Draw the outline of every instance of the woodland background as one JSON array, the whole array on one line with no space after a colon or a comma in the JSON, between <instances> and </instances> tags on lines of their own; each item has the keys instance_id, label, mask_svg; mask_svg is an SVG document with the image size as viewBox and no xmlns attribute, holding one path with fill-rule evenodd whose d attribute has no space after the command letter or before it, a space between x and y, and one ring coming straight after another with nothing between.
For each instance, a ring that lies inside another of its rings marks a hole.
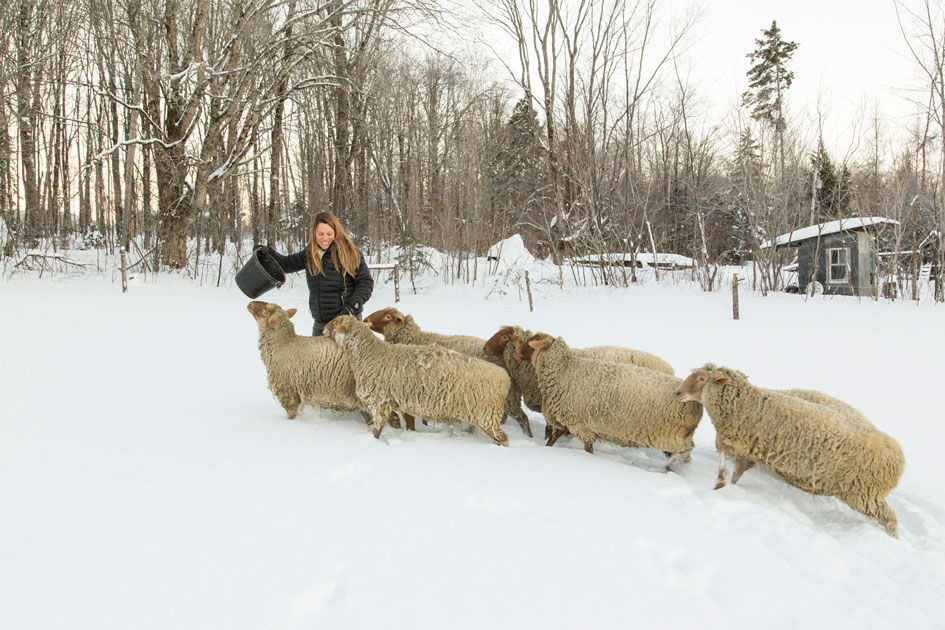
<instances>
[{"instance_id":1,"label":"woodland background","mask_svg":"<svg viewBox=\"0 0 945 630\"><path fill-rule=\"evenodd\" d=\"M699 14L664 15L655 0L483 0L467 4L421 0L16 0L0 5L0 252L5 272L39 253L77 248L120 252L130 269L185 269L207 254L223 255L229 242L243 258L255 243L295 251L307 241L311 215L326 208L337 214L365 253L378 259L393 246L410 270L422 265L428 247L448 255L450 275L463 282L491 245L518 232L532 254L560 263L596 253L671 252L695 259L694 276L706 291L719 287L719 266L752 263L754 286L763 293L783 288L781 269L791 254L762 248L763 241L804 226L845 217L883 216L899 221L880 233L884 272L917 298L920 273L932 274L941 296L945 221L945 17L939 0L894 2L902 31L924 83L914 94L914 117L893 127L879 114L859 122L858 150L841 154L825 145L823 127L790 103L791 57L798 45L775 24L759 24L755 50L745 50L748 88L724 120L708 119L685 68L686 45ZM601 267L592 281L618 285L636 281L636 270Z\"/></svg>"}]
</instances>

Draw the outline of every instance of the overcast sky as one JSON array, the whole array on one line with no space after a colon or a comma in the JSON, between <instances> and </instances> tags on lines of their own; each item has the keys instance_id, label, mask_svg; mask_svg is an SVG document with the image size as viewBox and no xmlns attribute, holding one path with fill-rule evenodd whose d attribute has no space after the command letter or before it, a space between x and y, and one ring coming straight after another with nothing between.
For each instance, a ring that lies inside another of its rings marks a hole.
<instances>
[{"instance_id":1,"label":"overcast sky","mask_svg":"<svg viewBox=\"0 0 945 630\"><path fill-rule=\"evenodd\" d=\"M657 0L658 32L665 33L668 24L693 9L700 12L687 41L689 46L679 55L681 69L688 72L689 89L704 107L689 113L703 113L705 124L730 129L742 93L747 89L748 54L756 48L756 41L775 19L785 39L799 44L789 65L796 75L786 99L791 122L809 144L816 141L818 133L818 109L827 148L835 159L842 160L865 148L875 114L882 119L887 141L901 142L914 124L915 105L908 99L916 96L915 87L921 85L919 67L907 47L900 28L893 0ZM517 56L506 33L486 19L482 36L502 55L513 61ZM907 5L917 11L925 0L904 0ZM652 41L651 60L664 49Z\"/></svg>"},{"instance_id":2,"label":"overcast sky","mask_svg":"<svg viewBox=\"0 0 945 630\"><path fill-rule=\"evenodd\" d=\"M916 85L918 67L905 45L892 0L697 0L696 6L701 6L702 16L697 23L692 46L687 57L693 65L691 79L701 92L723 107L731 109L747 86L746 72L751 64L746 55L757 47L755 42L775 19L785 40L800 43L789 66L796 74L788 99L793 111L806 111L810 121L816 120L818 102L836 143L840 145L858 111L866 109L870 119L877 104L883 117L891 119L891 134L896 132L895 126L907 126L914 107L908 101L908 87ZM680 11L693 0L670 0L674 11ZM914 0L909 3L917 9L922 0Z\"/></svg>"}]
</instances>

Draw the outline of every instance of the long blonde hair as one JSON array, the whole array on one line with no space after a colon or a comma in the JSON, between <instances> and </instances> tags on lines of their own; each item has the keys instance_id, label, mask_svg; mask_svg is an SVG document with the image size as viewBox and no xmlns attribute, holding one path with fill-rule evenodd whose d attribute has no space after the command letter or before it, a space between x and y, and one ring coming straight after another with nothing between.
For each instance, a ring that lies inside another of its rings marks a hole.
<instances>
[{"instance_id":1,"label":"long blonde hair","mask_svg":"<svg viewBox=\"0 0 945 630\"><path fill-rule=\"evenodd\" d=\"M310 274L315 275L322 272L322 266L321 257L318 252L318 246L315 236L316 228L319 223L324 223L333 229L335 236L331 253L333 264L336 270L342 271L342 275L346 274L355 277L360 263L360 255L355 245L345 232L336 216L329 212L320 212L313 217L310 230L310 238L308 246L308 263Z\"/></svg>"}]
</instances>

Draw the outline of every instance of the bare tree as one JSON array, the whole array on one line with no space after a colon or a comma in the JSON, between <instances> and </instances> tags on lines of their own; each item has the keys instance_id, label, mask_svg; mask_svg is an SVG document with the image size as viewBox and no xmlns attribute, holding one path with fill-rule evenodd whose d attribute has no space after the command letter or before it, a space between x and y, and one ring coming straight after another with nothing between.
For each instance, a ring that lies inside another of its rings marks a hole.
<instances>
[{"instance_id":1,"label":"bare tree","mask_svg":"<svg viewBox=\"0 0 945 630\"><path fill-rule=\"evenodd\" d=\"M252 148L257 129L278 106L286 94L325 82L321 76L297 76L294 72L303 59L327 44L335 27L331 23L336 12L350 9L351 2L305 5L289 16L279 0L246 0L232 4L227 12L208 0L168 0L160 4L143 4L141 0L129 0L126 6L127 18L136 53L137 69L144 93L145 135L137 141L148 145L153 152L158 188L162 263L176 269L186 266L186 232L196 217L207 208L210 181L230 176ZM226 130L233 130L234 136L225 139Z\"/></svg>"},{"instance_id":2,"label":"bare tree","mask_svg":"<svg viewBox=\"0 0 945 630\"><path fill-rule=\"evenodd\" d=\"M894 3L903 37L926 81L925 90L928 95L926 108L928 121L920 145L923 164L923 185L917 201L921 203L929 203L934 209L936 231L939 235L934 275L936 288L935 299L939 301L945 299L945 238L945 201L942 197L941 189L945 184L945 31L942 26L945 19L945 11L940 1L923 0L915 10L899 0ZM937 151L936 159L937 171L932 190L938 190L930 194L925 184L926 143L935 139ZM918 299L917 281L918 269L914 267L913 299ZM914 239L913 261L918 261L918 234ZM930 133L929 126L934 126L936 133Z\"/></svg>"},{"instance_id":3,"label":"bare tree","mask_svg":"<svg viewBox=\"0 0 945 630\"><path fill-rule=\"evenodd\" d=\"M16 179L11 175L14 162L12 145L9 131L11 123L10 116L16 113L12 106L12 95L15 89L12 79L18 74L14 62L16 58L16 41L14 37L18 3L8 2L0 6L0 81L0 219L6 226L8 239L0 253L0 257L7 256L12 252L15 244L8 236L16 229L17 215L13 201L13 194Z\"/></svg>"}]
</instances>

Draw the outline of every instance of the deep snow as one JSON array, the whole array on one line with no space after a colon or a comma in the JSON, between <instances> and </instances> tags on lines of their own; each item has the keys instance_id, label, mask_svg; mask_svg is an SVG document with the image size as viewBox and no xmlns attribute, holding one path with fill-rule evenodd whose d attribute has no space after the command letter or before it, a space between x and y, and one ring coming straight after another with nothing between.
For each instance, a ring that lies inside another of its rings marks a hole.
<instances>
[{"instance_id":1,"label":"deep snow","mask_svg":"<svg viewBox=\"0 0 945 630\"><path fill-rule=\"evenodd\" d=\"M671 362L679 376L708 361L736 367L761 386L819 388L860 408L874 424L899 440L906 454L906 473L888 501L899 516L900 540L834 499L806 495L756 467L736 485L715 492L714 432L707 416L697 431L693 461L676 474L665 472L662 453L598 444L591 456L572 437L546 449L541 414L529 413L537 437L529 440L513 422L505 426L512 443L507 450L460 428L430 426L409 434L388 427L377 441L355 413L338 415L308 407L291 422L270 394L256 346L256 326L231 278L221 289L169 275L135 279L126 295L113 277L19 274L0 284L0 628L52 629L485 628L661 627L681 623L700 628L945 627L945 502L943 498L941 380L945 370L944 312L940 305L785 295L741 295L741 319L733 322L728 292L703 293L685 283L648 281L628 289L559 287L556 273L532 272L535 311L530 313L519 271L502 268L471 286L421 282L417 296L402 282L400 308L429 330L489 336L507 322L561 335L573 346L616 343L653 352ZM261 298L299 309L295 327L309 330L305 282L300 277ZM367 311L394 305L392 285L381 280Z\"/></svg>"}]
</instances>

